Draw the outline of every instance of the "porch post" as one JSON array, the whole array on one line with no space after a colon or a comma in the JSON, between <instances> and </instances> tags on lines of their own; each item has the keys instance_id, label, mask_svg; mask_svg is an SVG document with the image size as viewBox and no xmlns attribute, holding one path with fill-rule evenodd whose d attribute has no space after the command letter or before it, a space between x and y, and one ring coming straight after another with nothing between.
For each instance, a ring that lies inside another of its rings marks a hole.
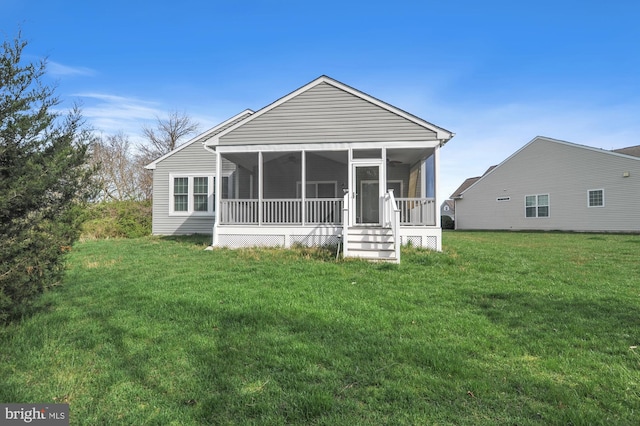
<instances>
[{"instance_id":1,"label":"porch post","mask_svg":"<svg viewBox=\"0 0 640 426\"><path fill-rule=\"evenodd\" d=\"M382 156L381 179L383 187L379 189L382 197L386 194L388 189L387 176L387 150L384 146L382 149Z\"/></svg>"},{"instance_id":2,"label":"porch post","mask_svg":"<svg viewBox=\"0 0 640 426\"><path fill-rule=\"evenodd\" d=\"M258 153L258 224L262 226L263 216L263 158L263 154L260 150Z\"/></svg>"},{"instance_id":3,"label":"porch post","mask_svg":"<svg viewBox=\"0 0 640 426\"><path fill-rule=\"evenodd\" d=\"M302 173L301 180L301 194L302 202L301 211L302 217L301 219L303 227L306 223L306 151L302 149L301 154L301 175Z\"/></svg>"},{"instance_id":4,"label":"porch post","mask_svg":"<svg viewBox=\"0 0 640 426\"><path fill-rule=\"evenodd\" d=\"M354 186L353 171L353 150L350 148L348 151L348 196L343 200L344 204L344 209L346 209L346 217L343 218L344 223L346 228L352 225L352 220L353 213L352 211L354 206L353 202L355 190ZM342 234L346 236L347 230L348 229L344 229Z\"/></svg>"},{"instance_id":5,"label":"porch post","mask_svg":"<svg viewBox=\"0 0 640 426\"><path fill-rule=\"evenodd\" d=\"M222 184L222 161L220 152L215 151L216 161L216 165L214 181L214 215L215 215L212 240L212 245L217 247L218 243L218 229L219 223L221 219L221 206Z\"/></svg>"},{"instance_id":6,"label":"porch post","mask_svg":"<svg viewBox=\"0 0 640 426\"><path fill-rule=\"evenodd\" d=\"M439 197L439 175L440 177L439 170L439 150L440 146L439 145L435 147L434 152L434 197L435 223L437 228L440 229L441 227L441 220L439 212L438 195Z\"/></svg>"}]
</instances>

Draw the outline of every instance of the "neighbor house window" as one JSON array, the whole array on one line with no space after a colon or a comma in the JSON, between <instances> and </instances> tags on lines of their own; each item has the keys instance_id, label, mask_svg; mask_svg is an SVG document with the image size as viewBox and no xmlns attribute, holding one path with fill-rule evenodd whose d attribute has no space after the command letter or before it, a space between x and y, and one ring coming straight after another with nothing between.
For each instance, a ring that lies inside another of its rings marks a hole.
<instances>
[{"instance_id":1,"label":"neighbor house window","mask_svg":"<svg viewBox=\"0 0 640 426\"><path fill-rule=\"evenodd\" d=\"M527 195L525 198L525 214L527 218L532 218L549 217L549 194L542 194L540 195Z\"/></svg>"},{"instance_id":2,"label":"neighbor house window","mask_svg":"<svg viewBox=\"0 0 640 426\"><path fill-rule=\"evenodd\" d=\"M170 198L172 202L169 213L178 215L191 214L195 214L204 215L213 214L214 200L213 196L214 188L214 177L211 175L170 175Z\"/></svg>"},{"instance_id":3,"label":"neighbor house window","mask_svg":"<svg viewBox=\"0 0 640 426\"><path fill-rule=\"evenodd\" d=\"M603 189L600 189L596 190L589 190L588 193L588 207L603 207L604 205L604 191Z\"/></svg>"}]
</instances>

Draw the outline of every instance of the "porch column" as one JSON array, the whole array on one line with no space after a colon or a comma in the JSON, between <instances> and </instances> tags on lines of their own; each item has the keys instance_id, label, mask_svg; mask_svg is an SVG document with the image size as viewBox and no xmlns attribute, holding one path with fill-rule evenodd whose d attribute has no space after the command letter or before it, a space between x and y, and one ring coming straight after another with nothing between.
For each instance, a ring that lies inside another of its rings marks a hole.
<instances>
[{"instance_id":1,"label":"porch column","mask_svg":"<svg viewBox=\"0 0 640 426\"><path fill-rule=\"evenodd\" d=\"M438 229L442 228L441 227L441 219L439 209L438 199L439 193L439 176L440 178L439 169L439 151L440 147L439 145L434 148L434 196L435 224Z\"/></svg>"},{"instance_id":2,"label":"porch column","mask_svg":"<svg viewBox=\"0 0 640 426\"><path fill-rule=\"evenodd\" d=\"M263 216L263 154L260 150L258 153L258 224L262 226Z\"/></svg>"},{"instance_id":3,"label":"porch column","mask_svg":"<svg viewBox=\"0 0 640 426\"><path fill-rule=\"evenodd\" d=\"M301 211L302 217L301 219L303 227L306 223L306 151L302 150L301 153L301 194L302 202Z\"/></svg>"},{"instance_id":4,"label":"porch column","mask_svg":"<svg viewBox=\"0 0 640 426\"><path fill-rule=\"evenodd\" d=\"M214 207L213 205L215 215L213 232L212 243L213 246L217 246L218 242L218 228L221 217L221 206L222 184L222 159L221 154L217 151L215 151L216 161L216 165L214 183Z\"/></svg>"}]
</instances>

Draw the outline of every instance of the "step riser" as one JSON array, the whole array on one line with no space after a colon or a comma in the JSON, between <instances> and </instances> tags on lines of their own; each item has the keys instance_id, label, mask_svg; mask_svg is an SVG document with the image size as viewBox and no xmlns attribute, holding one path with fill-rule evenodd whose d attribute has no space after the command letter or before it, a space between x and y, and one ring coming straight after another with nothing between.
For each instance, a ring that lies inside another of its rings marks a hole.
<instances>
[{"instance_id":1,"label":"step riser","mask_svg":"<svg viewBox=\"0 0 640 426\"><path fill-rule=\"evenodd\" d=\"M394 246L393 242L354 242L350 241L348 244L348 249L351 250L394 250Z\"/></svg>"},{"instance_id":2,"label":"step riser","mask_svg":"<svg viewBox=\"0 0 640 426\"><path fill-rule=\"evenodd\" d=\"M349 228L345 236L345 241L348 251L348 257L360 258L375 261L397 261L395 250L395 243L392 230L388 228L358 228Z\"/></svg>"},{"instance_id":3,"label":"step riser","mask_svg":"<svg viewBox=\"0 0 640 426\"><path fill-rule=\"evenodd\" d=\"M349 257L361 258L368 259L374 259L395 260L395 251L377 251L373 252L369 251L349 251Z\"/></svg>"},{"instance_id":4,"label":"step riser","mask_svg":"<svg viewBox=\"0 0 640 426\"><path fill-rule=\"evenodd\" d=\"M374 230L349 230L348 235L351 236L392 236L393 234L391 230L383 229L378 229Z\"/></svg>"}]
</instances>

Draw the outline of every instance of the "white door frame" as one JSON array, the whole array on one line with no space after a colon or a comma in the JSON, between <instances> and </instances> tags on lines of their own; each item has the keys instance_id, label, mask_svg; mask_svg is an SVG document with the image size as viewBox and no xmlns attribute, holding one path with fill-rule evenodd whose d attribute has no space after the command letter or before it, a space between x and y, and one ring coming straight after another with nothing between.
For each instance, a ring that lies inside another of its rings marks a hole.
<instances>
[{"instance_id":1,"label":"white door frame","mask_svg":"<svg viewBox=\"0 0 640 426\"><path fill-rule=\"evenodd\" d=\"M384 193L384 170L382 161L374 161L369 160L365 161L358 161L352 163L351 183L350 187L352 188L351 197L351 205L349 209L351 213L350 223L355 226L380 225L382 220L381 215L381 200ZM378 204L379 202L378 214L379 214L377 223L359 223L357 215L357 203L360 203L360 209L362 209L362 200L357 196L362 193L362 191L364 184L375 182L375 180L369 179L362 179L359 183L357 177L357 169L360 167L378 167Z\"/></svg>"}]
</instances>

